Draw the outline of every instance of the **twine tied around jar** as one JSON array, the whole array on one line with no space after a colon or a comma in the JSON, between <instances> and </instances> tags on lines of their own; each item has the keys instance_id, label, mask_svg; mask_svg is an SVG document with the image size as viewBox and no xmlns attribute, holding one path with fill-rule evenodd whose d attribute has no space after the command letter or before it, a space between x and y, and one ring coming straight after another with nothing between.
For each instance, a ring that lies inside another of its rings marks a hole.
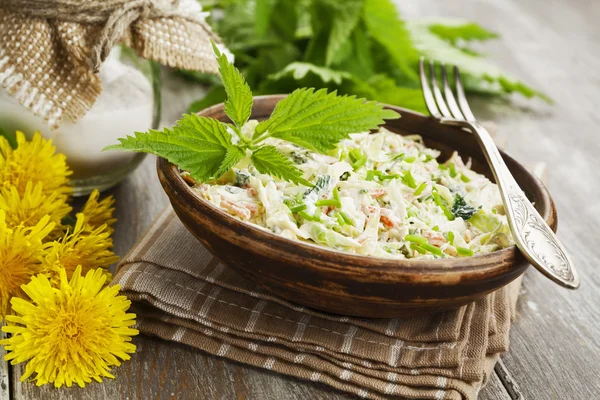
<instances>
[{"instance_id":1,"label":"twine tied around jar","mask_svg":"<svg viewBox=\"0 0 600 400\"><path fill-rule=\"evenodd\" d=\"M90 109L101 90L101 83L96 73L115 45L122 43L132 48L142 57L173 67L217 74L218 69L209 40L222 43L205 21L205 15L196 0L0 0L0 84L23 105L42 117L54 128L66 114L74 123Z\"/></svg>"}]
</instances>

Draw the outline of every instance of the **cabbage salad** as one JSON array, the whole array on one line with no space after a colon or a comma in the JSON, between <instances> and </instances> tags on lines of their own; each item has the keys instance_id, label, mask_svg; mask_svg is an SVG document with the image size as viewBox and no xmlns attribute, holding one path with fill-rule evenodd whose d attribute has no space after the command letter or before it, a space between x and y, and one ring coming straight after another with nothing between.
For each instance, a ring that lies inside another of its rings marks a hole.
<instances>
[{"instance_id":1,"label":"cabbage salad","mask_svg":"<svg viewBox=\"0 0 600 400\"><path fill-rule=\"evenodd\" d=\"M367 256L407 259L411 258L428 259L452 257L464 257L491 252L513 244L498 187L484 176L470 170L470 161L465 163L457 153L441 165L437 160L439 151L425 147L420 136L400 136L381 127L378 132L371 134L367 132L352 134L327 155L316 153L282 140L269 138L265 143L275 146L290 157L313 187L291 183L266 174L260 174L245 158L218 180L203 184L194 182L186 172L181 173L202 198L234 217L266 229L276 234L292 240L315 243L329 248ZM249 121L242 129L243 134L251 136L258 121Z\"/></svg>"}]
</instances>

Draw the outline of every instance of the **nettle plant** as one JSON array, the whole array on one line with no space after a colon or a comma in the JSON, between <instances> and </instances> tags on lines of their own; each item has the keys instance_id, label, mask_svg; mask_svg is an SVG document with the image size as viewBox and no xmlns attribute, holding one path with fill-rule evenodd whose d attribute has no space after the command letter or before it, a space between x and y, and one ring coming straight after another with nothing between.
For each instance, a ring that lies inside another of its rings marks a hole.
<instances>
[{"instance_id":1,"label":"nettle plant","mask_svg":"<svg viewBox=\"0 0 600 400\"><path fill-rule=\"evenodd\" d=\"M387 119L395 119L401 117L395 111L384 109L381 104L352 96L338 96L335 92L329 93L324 89L301 88L296 90L277 104L270 118L259 123L251 135L244 134L242 128L249 120L253 104L252 92L242 75L213 44L222 80L227 96L223 109L233 123L225 123L212 118L189 114L184 115L171 130L166 128L162 131L152 130L119 139L120 144L108 146L105 150L121 150L150 153L165 158L189 173L196 181L207 182L219 178L242 160L248 157L252 165L261 173L306 186L314 186L302 177L302 172L289 157L273 146L264 143L269 138L278 138L316 152L325 153L335 149L340 141L349 137L349 133L362 132L375 129Z\"/></svg>"}]
</instances>

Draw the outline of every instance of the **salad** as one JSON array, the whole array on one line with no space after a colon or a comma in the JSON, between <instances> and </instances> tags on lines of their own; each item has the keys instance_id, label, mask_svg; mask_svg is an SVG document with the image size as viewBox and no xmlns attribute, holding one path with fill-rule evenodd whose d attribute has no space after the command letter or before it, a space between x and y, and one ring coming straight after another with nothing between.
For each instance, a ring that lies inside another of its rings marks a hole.
<instances>
[{"instance_id":1,"label":"salad","mask_svg":"<svg viewBox=\"0 0 600 400\"><path fill-rule=\"evenodd\" d=\"M381 128L375 133L356 133L343 140L327 154L321 154L277 138L268 138L265 143L274 146L292 160L312 187L259 173L247 157L218 179L202 183L193 180L186 171L181 174L201 197L232 216L289 239L314 243L334 249L369 256L405 259L427 259L470 256L487 253L513 245L498 187L484 176L470 169L470 161L464 162L456 152L444 164L437 161L439 151L425 147L420 136L402 136ZM241 134L251 138L258 121L250 120L242 127ZM241 140L232 134L232 141Z\"/></svg>"}]
</instances>

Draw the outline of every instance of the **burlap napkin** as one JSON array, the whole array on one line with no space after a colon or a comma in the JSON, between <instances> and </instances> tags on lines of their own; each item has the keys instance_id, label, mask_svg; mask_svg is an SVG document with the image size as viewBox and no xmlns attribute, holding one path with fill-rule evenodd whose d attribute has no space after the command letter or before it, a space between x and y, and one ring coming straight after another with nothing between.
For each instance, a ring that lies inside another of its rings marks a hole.
<instances>
[{"instance_id":1,"label":"burlap napkin","mask_svg":"<svg viewBox=\"0 0 600 400\"><path fill-rule=\"evenodd\" d=\"M379 399L396 398L427 399L475 399L492 372L500 353L508 350L508 336L520 285L520 279L478 301L456 310L420 317L396 319L363 319L333 315L302 307L274 296L221 263L196 241L169 208L159 218L123 261L114 280L134 303L133 307L138 316L137 328L143 333L193 346L214 355L304 379L321 382L365 398Z\"/></svg>"}]
</instances>

